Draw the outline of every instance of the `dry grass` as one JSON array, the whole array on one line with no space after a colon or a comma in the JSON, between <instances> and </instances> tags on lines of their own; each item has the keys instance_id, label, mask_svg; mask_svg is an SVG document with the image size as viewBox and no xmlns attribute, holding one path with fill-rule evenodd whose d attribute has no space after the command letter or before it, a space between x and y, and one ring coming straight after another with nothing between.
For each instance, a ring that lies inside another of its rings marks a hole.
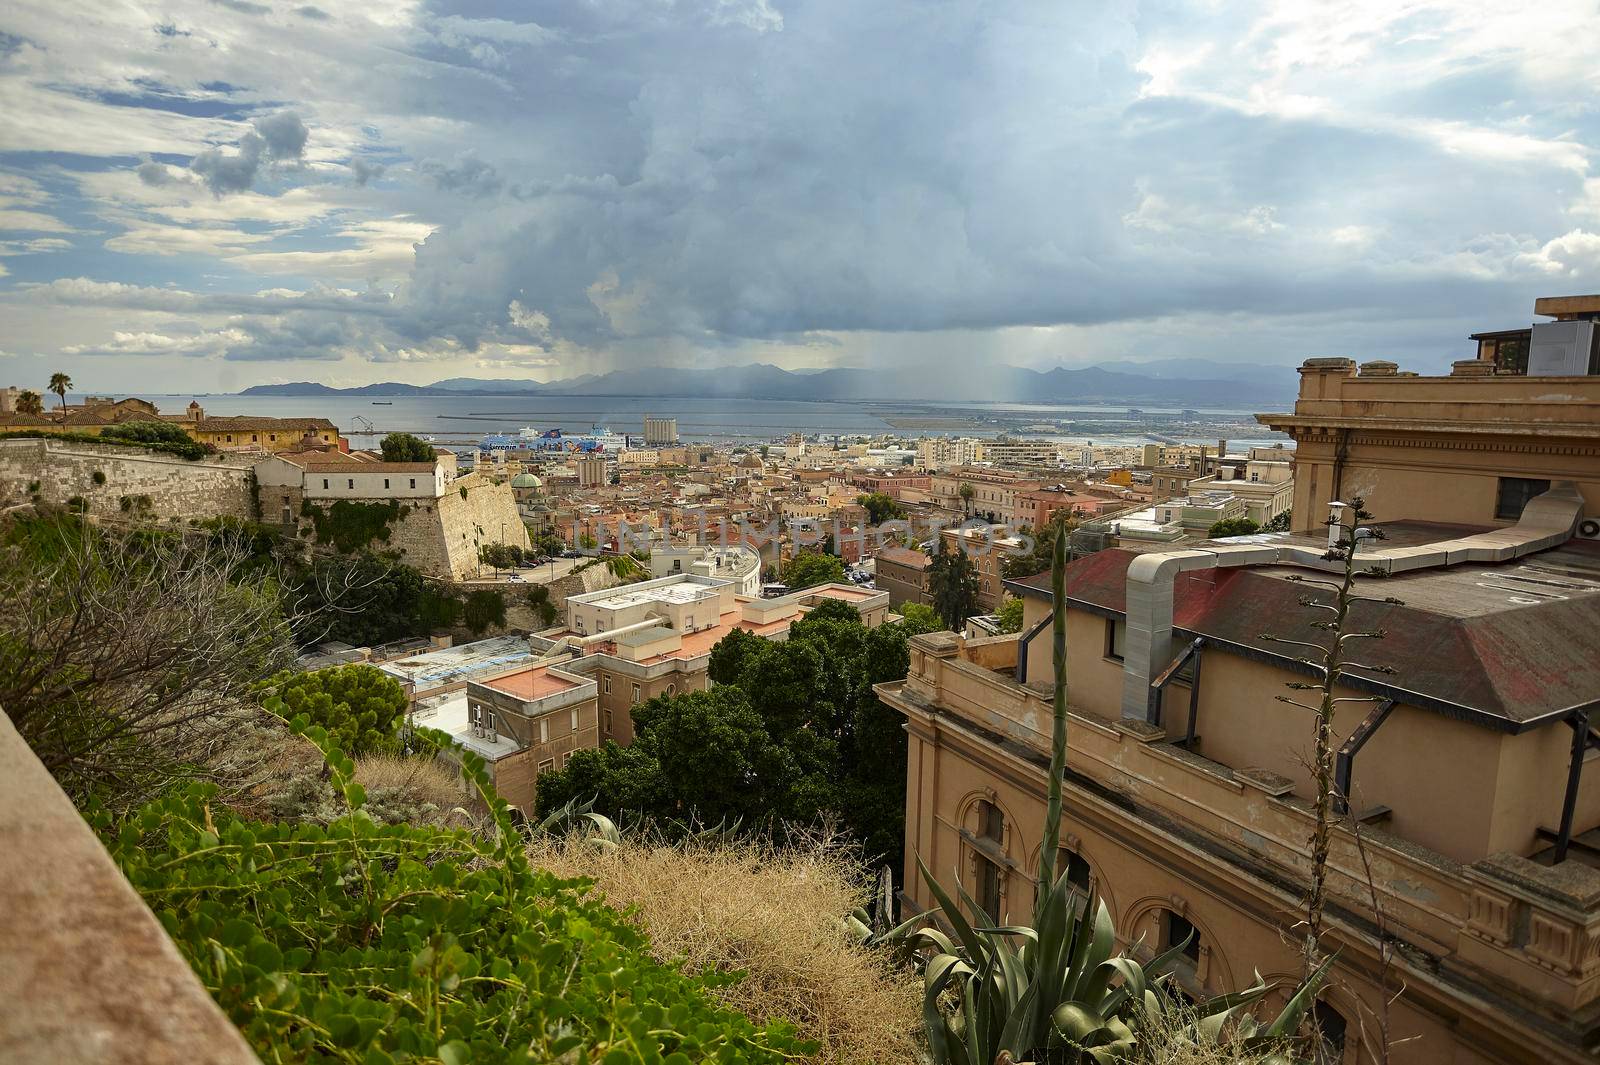
<instances>
[{"instance_id":1,"label":"dry grass","mask_svg":"<svg viewBox=\"0 0 1600 1065\"><path fill-rule=\"evenodd\" d=\"M724 1003L758 1021L787 1020L821 1046L815 1061L831 1063L915 1062L920 1030L920 985L914 974L893 969L882 954L854 946L842 931L839 920L864 901L861 872L847 852L825 842L810 841L782 849L750 842L693 842L673 845L629 837L618 849L604 850L578 836L539 839L530 844L530 858L558 875L591 877L608 903L631 911L662 959L684 959L689 972L742 970L745 979L715 992Z\"/></svg>"},{"instance_id":2,"label":"dry grass","mask_svg":"<svg viewBox=\"0 0 1600 1065\"><path fill-rule=\"evenodd\" d=\"M356 759L355 778L370 793L379 791L405 794L418 804L430 804L444 810L468 804L459 776L452 768L432 758L389 755L368 755Z\"/></svg>"},{"instance_id":3,"label":"dry grass","mask_svg":"<svg viewBox=\"0 0 1600 1065\"><path fill-rule=\"evenodd\" d=\"M1288 1041L1276 1046L1246 1053L1233 1046L1196 1046L1183 1034L1184 1028L1195 1021L1195 1015L1179 1012L1146 1019L1138 1061L1151 1065L1279 1065L1298 1060L1292 1053L1293 1047Z\"/></svg>"}]
</instances>

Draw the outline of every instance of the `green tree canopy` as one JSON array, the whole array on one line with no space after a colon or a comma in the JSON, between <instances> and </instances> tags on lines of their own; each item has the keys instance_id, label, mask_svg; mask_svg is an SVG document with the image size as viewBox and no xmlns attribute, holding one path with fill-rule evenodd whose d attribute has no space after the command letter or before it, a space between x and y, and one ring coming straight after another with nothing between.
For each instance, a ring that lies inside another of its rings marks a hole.
<instances>
[{"instance_id":1,"label":"green tree canopy","mask_svg":"<svg viewBox=\"0 0 1600 1065\"><path fill-rule=\"evenodd\" d=\"M417 569L385 560L367 552L351 556L324 557L290 572L293 598L301 605L295 636L303 646L331 639L363 647L450 628L460 619L461 604L435 582L427 581Z\"/></svg>"},{"instance_id":2,"label":"green tree canopy","mask_svg":"<svg viewBox=\"0 0 1600 1065\"><path fill-rule=\"evenodd\" d=\"M967 618L978 611L979 582L976 567L965 551L951 548L947 541L941 538L939 551L934 557L929 568L929 582L933 608L944 621L947 628L959 632L964 626Z\"/></svg>"},{"instance_id":3,"label":"green tree canopy","mask_svg":"<svg viewBox=\"0 0 1600 1065\"><path fill-rule=\"evenodd\" d=\"M43 410L42 398L38 392L24 389L19 395L17 401L17 411L21 413L37 415L41 414Z\"/></svg>"},{"instance_id":4,"label":"green tree canopy","mask_svg":"<svg viewBox=\"0 0 1600 1065\"><path fill-rule=\"evenodd\" d=\"M1236 517L1221 520L1213 524L1208 531L1208 538L1213 539L1249 535L1260 531L1260 525L1248 517Z\"/></svg>"},{"instance_id":5,"label":"green tree canopy","mask_svg":"<svg viewBox=\"0 0 1600 1065\"><path fill-rule=\"evenodd\" d=\"M708 677L714 684L731 684L737 682L747 662L765 646L766 640L746 630L735 628L712 648L708 665Z\"/></svg>"},{"instance_id":6,"label":"green tree canopy","mask_svg":"<svg viewBox=\"0 0 1600 1065\"><path fill-rule=\"evenodd\" d=\"M1272 518L1262 527L1263 531L1276 532L1286 532L1292 529L1292 510L1286 510Z\"/></svg>"},{"instance_id":7,"label":"green tree canopy","mask_svg":"<svg viewBox=\"0 0 1600 1065\"><path fill-rule=\"evenodd\" d=\"M783 569L783 583L792 589L802 589L822 584L843 582L845 578L843 562L837 557L806 549L796 554Z\"/></svg>"},{"instance_id":8,"label":"green tree canopy","mask_svg":"<svg viewBox=\"0 0 1600 1065\"><path fill-rule=\"evenodd\" d=\"M868 511L870 522L875 525L891 520L904 520L908 513L898 500L884 493L874 492L858 496L856 502Z\"/></svg>"},{"instance_id":9,"label":"green tree canopy","mask_svg":"<svg viewBox=\"0 0 1600 1065\"><path fill-rule=\"evenodd\" d=\"M1022 599L1013 597L1008 597L996 613L1000 629L1004 633L1020 632L1023 624L1024 605Z\"/></svg>"},{"instance_id":10,"label":"green tree canopy","mask_svg":"<svg viewBox=\"0 0 1600 1065\"><path fill-rule=\"evenodd\" d=\"M351 756L398 749L397 730L407 706L407 696L397 680L368 664L354 664L313 671L281 673L263 684L261 691L263 701L282 700L278 712L288 721L302 714L327 731L337 748Z\"/></svg>"},{"instance_id":11,"label":"green tree canopy","mask_svg":"<svg viewBox=\"0 0 1600 1065\"><path fill-rule=\"evenodd\" d=\"M596 798L599 810L620 818L639 816L663 824L741 820L750 829L778 819L808 824L826 810L838 815L871 857L886 859L897 871L903 842L906 740L900 715L878 699L872 685L905 678L909 663L907 627L892 624L868 630L850 606L822 606L792 626L787 640L774 642L737 629L711 650L711 690L652 700L634 709L635 743L577 752L564 768L541 775L537 795L540 812L547 813L568 801Z\"/></svg>"},{"instance_id":12,"label":"green tree canopy","mask_svg":"<svg viewBox=\"0 0 1600 1065\"><path fill-rule=\"evenodd\" d=\"M436 450L434 445L410 433L390 433L381 440L380 447L385 462L433 462L436 458Z\"/></svg>"},{"instance_id":13,"label":"green tree canopy","mask_svg":"<svg viewBox=\"0 0 1600 1065\"><path fill-rule=\"evenodd\" d=\"M930 632L942 631L945 627L943 620L932 607L922 603L908 602L901 605L899 609L903 619L901 625L911 635Z\"/></svg>"}]
</instances>

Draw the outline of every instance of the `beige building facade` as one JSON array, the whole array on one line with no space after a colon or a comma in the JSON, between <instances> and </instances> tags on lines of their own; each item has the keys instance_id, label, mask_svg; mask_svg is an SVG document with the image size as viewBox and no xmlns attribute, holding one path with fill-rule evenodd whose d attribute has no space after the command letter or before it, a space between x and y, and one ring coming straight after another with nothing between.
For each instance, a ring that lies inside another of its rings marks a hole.
<instances>
[{"instance_id":1,"label":"beige building facade","mask_svg":"<svg viewBox=\"0 0 1600 1065\"><path fill-rule=\"evenodd\" d=\"M1585 516L1600 516L1600 377L1567 378L1472 374L1446 377L1399 376L1388 363L1358 367L1349 359L1312 359L1301 367L1301 390L1292 413L1257 415L1259 422L1295 438L1293 523L1296 531L1311 531L1332 501L1361 496L1373 513L1472 524L1510 524L1527 500L1556 481L1572 480L1585 499Z\"/></svg>"}]
</instances>

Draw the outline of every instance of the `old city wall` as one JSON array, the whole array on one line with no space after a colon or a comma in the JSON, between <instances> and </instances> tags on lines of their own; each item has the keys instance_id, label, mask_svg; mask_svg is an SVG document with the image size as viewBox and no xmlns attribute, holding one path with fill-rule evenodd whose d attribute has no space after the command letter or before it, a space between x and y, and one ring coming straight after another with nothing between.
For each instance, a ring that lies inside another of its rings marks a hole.
<instances>
[{"instance_id":1,"label":"old city wall","mask_svg":"<svg viewBox=\"0 0 1600 1065\"><path fill-rule=\"evenodd\" d=\"M245 460L219 456L193 462L171 455L122 446L40 439L0 440L0 505L26 503L36 494L44 505L66 506L70 499L80 498L87 502L89 513L113 518L121 516L184 520L222 517L253 518L255 506L252 469Z\"/></svg>"},{"instance_id":2,"label":"old city wall","mask_svg":"<svg viewBox=\"0 0 1600 1065\"><path fill-rule=\"evenodd\" d=\"M437 501L410 507L392 526L388 549L398 551L402 561L426 573L459 580L476 574L479 568L479 549L482 544L502 542L524 548L532 548L509 485L492 483L476 474L469 474L454 481Z\"/></svg>"}]
</instances>

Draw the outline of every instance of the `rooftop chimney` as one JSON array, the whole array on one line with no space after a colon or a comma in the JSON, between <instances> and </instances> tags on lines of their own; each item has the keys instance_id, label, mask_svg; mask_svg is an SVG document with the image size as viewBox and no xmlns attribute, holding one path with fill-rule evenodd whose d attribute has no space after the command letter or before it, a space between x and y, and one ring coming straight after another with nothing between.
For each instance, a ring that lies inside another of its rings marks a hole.
<instances>
[{"instance_id":1,"label":"rooftop chimney","mask_svg":"<svg viewBox=\"0 0 1600 1065\"><path fill-rule=\"evenodd\" d=\"M1330 522L1328 528L1328 545L1330 549L1337 547L1342 536L1342 528L1343 516L1348 505L1338 501L1334 501L1329 503L1330 511Z\"/></svg>"}]
</instances>

